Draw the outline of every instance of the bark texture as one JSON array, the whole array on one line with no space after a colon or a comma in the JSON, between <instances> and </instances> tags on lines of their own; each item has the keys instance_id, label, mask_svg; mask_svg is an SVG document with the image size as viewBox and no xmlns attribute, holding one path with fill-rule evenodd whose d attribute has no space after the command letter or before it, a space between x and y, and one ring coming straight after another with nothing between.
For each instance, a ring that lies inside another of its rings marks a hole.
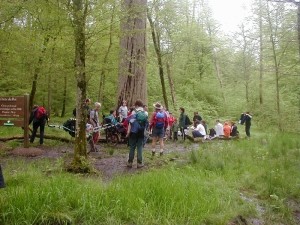
<instances>
[{"instance_id":1,"label":"bark texture","mask_svg":"<svg viewBox=\"0 0 300 225\"><path fill-rule=\"evenodd\" d=\"M145 104L147 99L146 74L146 14L147 0L124 0L122 3L122 10L125 16L122 19L121 28L120 49L119 76L118 97L117 102L119 107L122 103L122 100L127 100L129 106L133 105L136 99L141 99Z\"/></svg>"}]
</instances>

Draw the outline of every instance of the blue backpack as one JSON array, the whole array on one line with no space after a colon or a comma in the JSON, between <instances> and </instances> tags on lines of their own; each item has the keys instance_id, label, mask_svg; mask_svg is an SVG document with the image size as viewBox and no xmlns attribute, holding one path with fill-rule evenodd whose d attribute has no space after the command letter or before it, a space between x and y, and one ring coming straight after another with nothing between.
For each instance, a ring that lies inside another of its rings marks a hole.
<instances>
[{"instance_id":1,"label":"blue backpack","mask_svg":"<svg viewBox=\"0 0 300 225\"><path fill-rule=\"evenodd\" d=\"M131 119L130 117L129 123L131 124L131 128L130 132L133 133L138 133L143 134L148 120L148 118L145 112L143 111L137 111L132 117Z\"/></svg>"},{"instance_id":2,"label":"blue backpack","mask_svg":"<svg viewBox=\"0 0 300 225\"><path fill-rule=\"evenodd\" d=\"M155 118L155 127L159 129L164 127L165 123L165 116L166 116L164 112L162 111L160 111L156 113Z\"/></svg>"}]
</instances>

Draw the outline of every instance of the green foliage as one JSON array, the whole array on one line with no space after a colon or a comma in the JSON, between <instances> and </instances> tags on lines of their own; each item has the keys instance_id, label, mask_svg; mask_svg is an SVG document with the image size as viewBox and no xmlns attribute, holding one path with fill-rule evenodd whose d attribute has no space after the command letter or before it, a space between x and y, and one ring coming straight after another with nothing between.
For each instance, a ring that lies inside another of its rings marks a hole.
<instances>
[{"instance_id":1,"label":"green foliage","mask_svg":"<svg viewBox=\"0 0 300 225\"><path fill-rule=\"evenodd\" d=\"M287 224L294 224L293 212L289 207L287 199L299 199L299 170L300 142L296 134L282 134L261 136L255 139L243 139L235 141L216 141L200 144L199 149L188 153L192 163L184 165L175 161L164 168L141 172L135 175L120 176L107 183L103 183L98 176L77 175L65 173L61 159L55 162L46 160L31 162L19 159L11 161L6 160L2 166L7 187L1 190L0 201L0 224L7 224L129 224L226 224L239 216L246 218L256 218L266 224L271 224L283 222Z\"/></svg>"},{"instance_id":2,"label":"green foliage","mask_svg":"<svg viewBox=\"0 0 300 225\"><path fill-rule=\"evenodd\" d=\"M253 123L260 127L277 127L282 120L282 130L299 132L300 126L295 126L299 112L299 88L300 82L298 61L299 57L297 35L294 28L296 23L296 11L292 8L286 8L279 4L272 4L272 8L279 14L271 14L271 23L277 30L276 37L278 42L276 53L280 58L280 72L279 89L281 111L278 115L275 98L276 94L274 67L270 42L270 30L267 21L267 8L263 5L263 68L263 104L259 103L259 56L257 40L258 32L256 20L248 20L245 24L245 29L252 21L253 29L245 31L244 37L239 33L232 36L224 36L213 19L208 5L204 2L197 6L180 0L148 2L149 9L156 25L157 33L161 41L161 50L166 88L169 104L169 110L178 116L178 107L185 107L188 115L197 110L205 120L214 120L218 118L235 118L243 111L249 111L254 115ZM49 107L52 115L60 116L65 103L66 116L70 117L76 101L77 94L74 65L74 40L70 8L62 2L58 4L53 0L48 1L0 2L0 96L18 96L31 91L34 74L38 73L37 90L34 103ZM116 104L118 89L120 22L122 14L119 3L109 0L101 2L89 2L86 30L86 65L85 72L88 82L87 96L94 102L101 101L104 115L111 109L117 108ZM164 104L158 70L156 55L149 30L147 37L147 75L148 105L158 101ZM170 70L175 92L175 103L171 103L171 91L167 74L167 61L170 66ZM99 98L100 79L104 77L103 100ZM246 96L246 83L248 87L248 100ZM219 78L215 69L219 68ZM255 10L254 15L260 10ZM193 17L189 16L193 11Z\"/></svg>"}]
</instances>

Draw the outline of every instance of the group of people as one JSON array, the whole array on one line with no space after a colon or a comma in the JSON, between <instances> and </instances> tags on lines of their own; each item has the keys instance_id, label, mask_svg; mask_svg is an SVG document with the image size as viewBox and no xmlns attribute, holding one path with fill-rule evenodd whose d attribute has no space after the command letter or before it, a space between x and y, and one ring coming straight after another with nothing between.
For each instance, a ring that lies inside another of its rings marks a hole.
<instances>
[{"instance_id":1,"label":"group of people","mask_svg":"<svg viewBox=\"0 0 300 225\"><path fill-rule=\"evenodd\" d=\"M197 114L199 113L195 112L194 121L194 126L191 128L193 129L192 134L193 138L202 137L205 139L213 139L217 137L222 138L238 137L239 136L239 132L235 122L233 121L225 121L223 125L220 121L221 120L216 120L216 124L215 124L214 128L209 129L209 133L208 131L206 122L200 117L201 118L195 118ZM239 122L242 125L246 124L245 125L245 130L247 137L250 137L250 133L251 121L252 117L249 112L245 112L247 113L242 113Z\"/></svg>"},{"instance_id":2,"label":"group of people","mask_svg":"<svg viewBox=\"0 0 300 225\"><path fill-rule=\"evenodd\" d=\"M111 110L108 116L103 116L103 121L107 120L113 125L120 125L124 128L125 134L128 139L129 153L127 165L130 169L133 165L133 162L135 154L135 150L137 150L137 168L141 168L144 166L143 161L143 148L147 139L148 134L151 133L152 140L151 147L152 156L156 156L156 144L159 143L159 154L161 157L164 153L164 140L167 138L177 142L179 136L181 136L184 141L186 137L186 131L190 126L192 129L192 137L208 137L212 139L216 137L234 137L239 135L236 124L233 122L227 122L221 123L220 120L216 120L215 127L208 130L207 125L198 112L194 112L194 116L191 122L183 107L180 107L180 113L178 119L158 102L153 104L153 112L149 117L148 108L141 100L136 100L133 107L128 108L126 100L123 100L121 106L116 110ZM91 147L91 151L97 151L96 144L98 142L100 135L99 131L101 126L99 118L99 112L101 108L101 103L95 101L93 109L90 107L91 103L91 99L86 99L84 106L85 112L87 116L87 124L86 129L91 135L91 139L90 143ZM41 136L40 140L40 144L43 144L43 133L45 124L48 119L47 113L40 121L36 119L38 110L38 106L35 106L30 117L30 124L33 120L33 134L29 142L33 142L35 137L37 128L40 127ZM246 135L250 137L251 116L249 112L241 114L239 124L245 124ZM76 116L76 108L72 111L75 118Z\"/></svg>"}]
</instances>

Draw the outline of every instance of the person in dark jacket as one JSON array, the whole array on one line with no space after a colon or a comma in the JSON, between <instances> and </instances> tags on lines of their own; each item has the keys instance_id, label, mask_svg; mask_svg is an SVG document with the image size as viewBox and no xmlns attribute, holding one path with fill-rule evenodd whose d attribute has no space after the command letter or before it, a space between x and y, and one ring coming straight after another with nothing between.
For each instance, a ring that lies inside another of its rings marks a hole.
<instances>
[{"instance_id":1,"label":"person in dark jacket","mask_svg":"<svg viewBox=\"0 0 300 225\"><path fill-rule=\"evenodd\" d=\"M249 112L245 112L247 113L242 113L241 116L240 121L241 125L244 125L245 123L245 130L247 137L250 137L250 131L252 116Z\"/></svg>"},{"instance_id":2,"label":"person in dark jacket","mask_svg":"<svg viewBox=\"0 0 300 225\"><path fill-rule=\"evenodd\" d=\"M178 124L182 137L182 139L185 140L185 135L184 131L186 128L186 118L185 109L182 107L180 107L180 108L179 124Z\"/></svg>"},{"instance_id":3,"label":"person in dark jacket","mask_svg":"<svg viewBox=\"0 0 300 225\"><path fill-rule=\"evenodd\" d=\"M202 121L202 117L200 116L198 112L194 112L193 121L194 125L193 123L194 127L196 127L196 123L194 122L198 121L201 122Z\"/></svg>"},{"instance_id":4,"label":"person in dark jacket","mask_svg":"<svg viewBox=\"0 0 300 225\"><path fill-rule=\"evenodd\" d=\"M30 116L29 120L29 124L31 124L33 121L33 127L32 134L30 138L30 143L33 143L36 136L37 130L39 127L40 131L40 137L39 141L40 145L43 145L44 139L44 131L46 122L49 120L47 113L46 113L41 117L39 118L37 114L38 114L38 110L40 106L36 105L35 105L32 110Z\"/></svg>"},{"instance_id":5,"label":"person in dark jacket","mask_svg":"<svg viewBox=\"0 0 300 225\"><path fill-rule=\"evenodd\" d=\"M237 127L235 123L233 121L231 124L231 131L230 136L235 137L237 137L239 133L237 129Z\"/></svg>"}]
</instances>

